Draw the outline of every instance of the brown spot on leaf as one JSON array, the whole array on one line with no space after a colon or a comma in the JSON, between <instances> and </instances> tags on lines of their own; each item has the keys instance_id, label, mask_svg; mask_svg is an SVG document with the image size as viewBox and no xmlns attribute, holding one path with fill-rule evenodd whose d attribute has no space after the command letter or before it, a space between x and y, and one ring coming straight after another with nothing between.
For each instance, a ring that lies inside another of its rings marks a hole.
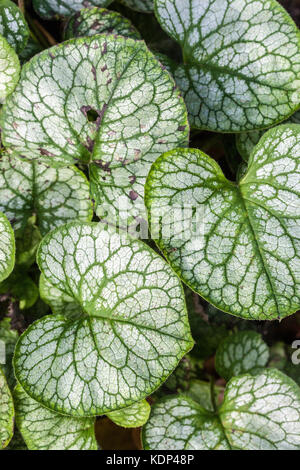
<instances>
[{"instance_id":1,"label":"brown spot on leaf","mask_svg":"<svg viewBox=\"0 0 300 470\"><path fill-rule=\"evenodd\" d=\"M95 160L94 163L98 166L104 171L110 174L111 172L110 166L110 162L104 162L101 160Z\"/></svg>"},{"instance_id":2,"label":"brown spot on leaf","mask_svg":"<svg viewBox=\"0 0 300 470\"><path fill-rule=\"evenodd\" d=\"M43 148L38 148L38 151L39 149L41 155L44 156L55 157L55 155L49 151Z\"/></svg>"},{"instance_id":3,"label":"brown spot on leaf","mask_svg":"<svg viewBox=\"0 0 300 470\"><path fill-rule=\"evenodd\" d=\"M129 198L133 201L135 201L138 197L138 195L135 191L131 190L129 194Z\"/></svg>"},{"instance_id":4,"label":"brown spot on leaf","mask_svg":"<svg viewBox=\"0 0 300 470\"><path fill-rule=\"evenodd\" d=\"M129 176L129 178L130 184L134 184L136 180L136 176L134 175L133 175Z\"/></svg>"},{"instance_id":5,"label":"brown spot on leaf","mask_svg":"<svg viewBox=\"0 0 300 470\"><path fill-rule=\"evenodd\" d=\"M186 128L186 126L179 126L178 129L178 131L184 131Z\"/></svg>"}]
</instances>

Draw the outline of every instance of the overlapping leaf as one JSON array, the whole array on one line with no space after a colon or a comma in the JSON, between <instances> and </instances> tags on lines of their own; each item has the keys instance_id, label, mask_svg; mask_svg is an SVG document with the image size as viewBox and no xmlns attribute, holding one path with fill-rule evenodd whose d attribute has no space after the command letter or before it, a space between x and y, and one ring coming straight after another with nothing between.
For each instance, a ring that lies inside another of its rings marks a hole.
<instances>
[{"instance_id":1,"label":"overlapping leaf","mask_svg":"<svg viewBox=\"0 0 300 470\"><path fill-rule=\"evenodd\" d=\"M289 378L277 370L269 369L254 377L247 374L231 380L227 386L223 402L216 414L210 414L194 401L185 397L168 397L153 406L151 416L143 431L144 445L146 449L157 450L227 450L231 449L248 450L300 450L300 391L298 386Z\"/></svg>"},{"instance_id":2,"label":"overlapping leaf","mask_svg":"<svg viewBox=\"0 0 300 470\"><path fill-rule=\"evenodd\" d=\"M146 423L148 419L150 414L151 408L146 400L142 400L133 404L129 407L114 411L106 414L113 422L119 426L129 428L134 428L142 426Z\"/></svg>"},{"instance_id":3,"label":"overlapping leaf","mask_svg":"<svg viewBox=\"0 0 300 470\"><path fill-rule=\"evenodd\" d=\"M16 423L27 445L29 450L97 450L98 446L96 441L94 429L95 418L75 418L61 415L42 406L27 395L19 384L18 384L14 392L14 398L16 418Z\"/></svg>"},{"instance_id":4,"label":"overlapping leaf","mask_svg":"<svg viewBox=\"0 0 300 470\"><path fill-rule=\"evenodd\" d=\"M35 10L41 17L46 19L50 19L56 16L70 16L74 11L78 11L85 7L89 7L96 6L105 7L109 5L114 0L71 0L73 1L65 0L33 0L33 5Z\"/></svg>"},{"instance_id":5,"label":"overlapping leaf","mask_svg":"<svg viewBox=\"0 0 300 470\"><path fill-rule=\"evenodd\" d=\"M165 380L192 345L182 288L178 279L165 262L154 252L143 243L104 229L100 224L72 224L57 229L46 236L41 243L38 255L38 262L44 276L51 285L65 293L67 299L78 306L77 316L54 315L45 317L31 325L18 342L15 354L15 369L18 380L27 393L42 404L56 411L75 416L87 416L103 414L128 406L144 398L151 393ZM52 301L52 292L49 288L48 301Z\"/></svg>"},{"instance_id":6,"label":"overlapping leaf","mask_svg":"<svg viewBox=\"0 0 300 470\"><path fill-rule=\"evenodd\" d=\"M177 146L187 146L188 126L185 105L169 75L147 49L144 43L118 37L100 35L95 37L74 39L37 56L24 66L21 80L12 98L5 105L1 118L4 143L30 159L37 159L53 166L68 166L78 161L89 163L92 189L99 215L107 214L114 222L121 212L126 220L132 216L144 215L143 195L145 179L152 163L161 153Z\"/></svg>"},{"instance_id":7,"label":"overlapping leaf","mask_svg":"<svg viewBox=\"0 0 300 470\"><path fill-rule=\"evenodd\" d=\"M300 174L299 168L300 142L300 125L283 125L269 131L262 139L251 156L246 175L236 184L227 180L216 162L200 151L180 149L169 152L159 158L152 167L146 185L146 204L148 209L152 234L172 266L188 285L215 306L229 313L249 319L269 319L282 318L295 312L300 306L299 218Z\"/></svg>"},{"instance_id":8,"label":"overlapping leaf","mask_svg":"<svg viewBox=\"0 0 300 470\"><path fill-rule=\"evenodd\" d=\"M96 34L117 34L137 40L141 38L140 34L130 21L118 13L110 10L98 8L87 8L79 11L72 16L67 23L64 33L65 40L77 37L92 36Z\"/></svg>"},{"instance_id":9,"label":"overlapping leaf","mask_svg":"<svg viewBox=\"0 0 300 470\"><path fill-rule=\"evenodd\" d=\"M15 244L13 231L5 215L0 212L0 282L7 278L13 269L14 265L15 257Z\"/></svg>"},{"instance_id":10,"label":"overlapping leaf","mask_svg":"<svg viewBox=\"0 0 300 470\"><path fill-rule=\"evenodd\" d=\"M18 54L25 48L29 35L29 29L26 22L24 17L21 11L12 1L8 0L1 0L0 5L0 33L15 50Z\"/></svg>"},{"instance_id":11,"label":"overlapping leaf","mask_svg":"<svg viewBox=\"0 0 300 470\"><path fill-rule=\"evenodd\" d=\"M191 125L198 128L221 132L237 132L265 128L285 119L300 107L299 83L300 59L300 33L286 11L274 0L186 0L155 0L157 17L165 31L182 46L185 65L180 65L174 72L175 80L183 92L189 112Z\"/></svg>"},{"instance_id":12,"label":"overlapping leaf","mask_svg":"<svg viewBox=\"0 0 300 470\"><path fill-rule=\"evenodd\" d=\"M258 143L263 134L267 131L266 130L257 131L242 133L236 135L236 143L238 150L244 161L248 162L250 155L254 148ZM290 117L286 122L287 123L300 124L300 111L298 111Z\"/></svg>"},{"instance_id":13,"label":"overlapping leaf","mask_svg":"<svg viewBox=\"0 0 300 470\"><path fill-rule=\"evenodd\" d=\"M51 230L72 220L83 221L89 221L92 217L92 207L89 195L89 184L84 174L74 167L55 169L43 164L11 156L3 155L0 161L0 210L7 216L15 230L24 230L30 217L35 216L37 226L43 236Z\"/></svg>"},{"instance_id":14,"label":"overlapping leaf","mask_svg":"<svg viewBox=\"0 0 300 470\"><path fill-rule=\"evenodd\" d=\"M267 344L262 340L261 335L253 331L242 331L229 336L221 342L217 350L215 360L216 369L219 374L227 380L233 377L246 373L254 374L260 371L267 364L269 357L269 350Z\"/></svg>"},{"instance_id":15,"label":"overlapping leaf","mask_svg":"<svg viewBox=\"0 0 300 470\"><path fill-rule=\"evenodd\" d=\"M0 105L4 102L5 98L13 91L18 81L20 72L20 66L18 58L14 50L8 43L4 37L0 35Z\"/></svg>"},{"instance_id":16,"label":"overlapping leaf","mask_svg":"<svg viewBox=\"0 0 300 470\"><path fill-rule=\"evenodd\" d=\"M6 447L11 439L13 435L14 423L14 409L13 400L8 386L5 377L1 368L0 369L0 450Z\"/></svg>"}]
</instances>

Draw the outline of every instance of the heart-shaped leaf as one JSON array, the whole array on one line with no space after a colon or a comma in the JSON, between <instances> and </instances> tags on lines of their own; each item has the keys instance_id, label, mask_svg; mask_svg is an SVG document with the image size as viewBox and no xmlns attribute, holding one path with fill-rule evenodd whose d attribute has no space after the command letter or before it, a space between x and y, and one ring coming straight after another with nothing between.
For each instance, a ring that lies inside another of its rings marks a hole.
<instances>
[{"instance_id":1,"label":"heart-shaped leaf","mask_svg":"<svg viewBox=\"0 0 300 470\"><path fill-rule=\"evenodd\" d=\"M146 449L157 450L205 450L220 449L261 450L300 450L300 389L291 379L275 369L268 369L258 375L252 376L247 374L233 379L228 383L223 402L216 414L210 414L194 401L185 397L168 397L153 406L150 418L143 430L144 445Z\"/></svg>"},{"instance_id":2,"label":"heart-shaped leaf","mask_svg":"<svg viewBox=\"0 0 300 470\"><path fill-rule=\"evenodd\" d=\"M0 5L0 33L15 50L19 54L25 47L27 43L29 35L29 29L25 20L24 16L19 8L12 1L8 0L1 0Z\"/></svg>"},{"instance_id":3,"label":"heart-shaped leaf","mask_svg":"<svg viewBox=\"0 0 300 470\"><path fill-rule=\"evenodd\" d=\"M74 11L78 11L85 7L89 7L96 6L105 7L109 5L114 0L74 0L70 1L60 0L33 0L33 5L35 10L41 17L46 19L50 19L56 16L70 16Z\"/></svg>"},{"instance_id":4,"label":"heart-shaped leaf","mask_svg":"<svg viewBox=\"0 0 300 470\"><path fill-rule=\"evenodd\" d=\"M173 75L184 96L189 111L191 126L221 132L237 132L265 128L285 119L300 107L299 83L300 61L300 33L286 11L274 0L155 0L157 18L165 31L182 46L184 65L179 65Z\"/></svg>"},{"instance_id":5,"label":"heart-shaped leaf","mask_svg":"<svg viewBox=\"0 0 300 470\"><path fill-rule=\"evenodd\" d=\"M14 409L13 400L2 369L0 367L0 450L6 447L11 439L13 435L14 423Z\"/></svg>"},{"instance_id":6,"label":"heart-shaped leaf","mask_svg":"<svg viewBox=\"0 0 300 470\"><path fill-rule=\"evenodd\" d=\"M95 418L75 418L61 415L42 406L37 402L28 396L18 383L14 391L14 397L16 420L17 425L29 450L97 450L98 447L94 432Z\"/></svg>"},{"instance_id":7,"label":"heart-shaped leaf","mask_svg":"<svg viewBox=\"0 0 300 470\"><path fill-rule=\"evenodd\" d=\"M144 215L143 195L145 179L152 163L160 154L177 146L186 146L188 142L188 125L185 105L172 79L143 43L120 37L100 36L75 39L41 53L23 67L21 80L14 94L6 103L1 118L4 144L30 159L37 159L52 166L68 166L79 161L89 163L92 189L99 215L109 213L109 218L115 220L122 211L125 220L132 216Z\"/></svg>"},{"instance_id":8,"label":"heart-shaped leaf","mask_svg":"<svg viewBox=\"0 0 300 470\"><path fill-rule=\"evenodd\" d=\"M15 245L14 234L12 229L5 215L0 212L0 282L7 278L12 271L14 266L15 258Z\"/></svg>"},{"instance_id":9,"label":"heart-shaped leaf","mask_svg":"<svg viewBox=\"0 0 300 470\"><path fill-rule=\"evenodd\" d=\"M128 7L134 10L144 13L150 13L153 11L154 7L154 0L119 0Z\"/></svg>"},{"instance_id":10,"label":"heart-shaped leaf","mask_svg":"<svg viewBox=\"0 0 300 470\"><path fill-rule=\"evenodd\" d=\"M232 377L246 373L254 374L260 371L260 369L266 366L269 358L269 348L258 333L253 331L240 331L224 339L220 344L217 350L215 358L215 364L218 374L228 380Z\"/></svg>"},{"instance_id":11,"label":"heart-shaped leaf","mask_svg":"<svg viewBox=\"0 0 300 470\"><path fill-rule=\"evenodd\" d=\"M267 131L266 130L247 132L236 134L236 142L237 148L244 161L248 162L250 155L254 148L258 143L263 134ZM300 111L298 111L290 117L286 122L287 123L300 124Z\"/></svg>"},{"instance_id":12,"label":"heart-shaped leaf","mask_svg":"<svg viewBox=\"0 0 300 470\"><path fill-rule=\"evenodd\" d=\"M119 426L127 428L134 428L142 426L146 423L148 419L150 414L151 408L146 400L142 400L133 404L129 407L114 411L106 414L113 422Z\"/></svg>"},{"instance_id":13,"label":"heart-shaped leaf","mask_svg":"<svg viewBox=\"0 0 300 470\"><path fill-rule=\"evenodd\" d=\"M24 231L30 217L35 216L38 227L43 236L51 230L72 220L83 221L90 221L93 213L89 193L89 184L84 174L75 167L55 169L45 165L11 156L3 155L0 161L0 209L10 220L14 229Z\"/></svg>"},{"instance_id":14,"label":"heart-shaped leaf","mask_svg":"<svg viewBox=\"0 0 300 470\"><path fill-rule=\"evenodd\" d=\"M45 406L56 411L75 416L87 416L103 414L128 406L148 396L165 380L192 345L182 287L178 279L165 262L144 243L104 229L102 224L86 224L72 223L52 231L43 240L38 251L38 263L43 274L49 283L62 292L77 306L77 316L54 315L45 317L32 324L18 341L15 353L15 371L19 382L28 394ZM48 302L52 301L50 288Z\"/></svg>"},{"instance_id":15,"label":"heart-shaped leaf","mask_svg":"<svg viewBox=\"0 0 300 470\"><path fill-rule=\"evenodd\" d=\"M0 35L0 104L4 102L5 98L13 91L18 81L20 72L20 66L18 57L16 53L12 47L8 43L4 37Z\"/></svg>"},{"instance_id":16,"label":"heart-shaped leaf","mask_svg":"<svg viewBox=\"0 0 300 470\"><path fill-rule=\"evenodd\" d=\"M69 39L77 37L92 36L96 34L109 34L120 35L134 39L141 39L141 35L128 19L125 18L119 13L105 9L94 7L96 8L89 8L83 9L73 15L68 21L65 28L64 35L65 39Z\"/></svg>"},{"instance_id":17,"label":"heart-shaped leaf","mask_svg":"<svg viewBox=\"0 0 300 470\"><path fill-rule=\"evenodd\" d=\"M147 180L145 197L150 219L150 227L153 237L175 270L190 287L218 308L232 314L248 319L271 319L282 318L295 312L300 306L299 220L300 172L300 125L282 125L266 133L251 155L246 175L237 184L227 180L216 162L199 150L180 149L169 152L160 157L152 167Z\"/></svg>"}]
</instances>

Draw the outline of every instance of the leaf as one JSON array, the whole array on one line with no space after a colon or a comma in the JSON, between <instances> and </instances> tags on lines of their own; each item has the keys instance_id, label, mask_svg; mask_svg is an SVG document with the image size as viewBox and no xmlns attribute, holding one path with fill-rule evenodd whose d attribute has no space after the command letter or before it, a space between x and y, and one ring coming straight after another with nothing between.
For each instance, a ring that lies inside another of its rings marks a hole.
<instances>
[{"instance_id":1,"label":"leaf","mask_svg":"<svg viewBox=\"0 0 300 470\"><path fill-rule=\"evenodd\" d=\"M182 92L189 111L190 122L192 127L220 132L238 132L266 128L285 119L300 107L299 83L300 59L300 33L293 21L284 9L274 0L182 0L156 0L155 5L158 20L167 33L181 45L184 58L184 65L179 65L174 74L174 78Z\"/></svg>"},{"instance_id":2,"label":"leaf","mask_svg":"<svg viewBox=\"0 0 300 470\"><path fill-rule=\"evenodd\" d=\"M0 7L0 33L15 50L19 54L25 47L27 43L29 35L29 29L24 17L21 11L12 1L8 0L1 0Z\"/></svg>"},{"instance_id":3,"label":"leaf","mask_svg":"<svg viewBox=\"0 0 300 470\"><path fill-rule=\"evenodd\" d=\"M215 360L216 369L219 375L227 380L233 377L246 373L255 374L260 371L260 369L266 366L269 358L269 351L268 347L261 337L261 335L253 331L241 331L243 332L238 332L224 339L217 349Z\"/></svg>"},{"instance_id":4,"label":"leaf","mask_svg":"<svg viewBox=\"0 0 300 470\"><path fill-rule=\"evenodd\" d=\"M69 39L77 37L90 36L97 34L109 34L120 35L134 39L141 39L141 35L128 19L124 18L123 16L116 12L105 9L97 8L87 8L79 11L72 16L71 16L66 25L64 33L64 38Z\"/></svg>"},{"instance_id":5,"label":"leaf","mask_svg":"<svg viewBox=\"0 0 300 470\"><path fill-rule=\"evenodd\" d=\"M186 395L202 406L205 410L209 411L214 412L214 407L212 399L211 387L210 383L200 380L191 380L189 388L185 393ZM216 404L219 400L219 395L222 395L223 389L217 385L213 387L215 397L214 397Z\"/></svg>"},{"instance_id":6,"label":"leaf","mask_svg":"<svg viewBox=\"0 0 300 470\"><path fill-rule=\"evenodd\" d=\"M119 426L127 428L134 428L142 426L146 423L148 419L150 414L151 408L146 400L142 400L133 404L129 407L118 410L108 413L107 412L107 417Z\"/></svg>"},{"instance_id":7,"label":"leaf","mask_svg":"<svg viewBox=\"0 0 300 470\"><path fill-rule=\"evenodd\" d=\"M262 136L267 130L260 130L262 131L247 132L236 134L236 142L237 148L244 161L248 162L250 155L254 148L257 144ZM290 117L286 122L287 123L300 124L300 111L298 111Z\"/></svg>"},{"instance_id":8,"label":"leaf","mask_svg":"<svg viewBox=\"0 0 300 470\"><path fill-rule=\"evenodd\" d=\"M108 212L114 223L120 214L126 220L133 216L144 216L143 196L145 179L152 163L161 153L177 146L187 146L189 132L185 105L173 81L143 43L120 37L100 36L75 39L41 53L23 67L22 78L15 92L2 110L1 123L5 145L30 159L36 159L52 166L68 166L77 162L90 163L91 189L99 217Z\"/></svg>"},{"instance_id":9,"label":"leaf","mask_svg":"<svg viewBox=\"0 0 300 470\"><path fill-rule=\"evenodd\" d=\"M83 221L89 221L92 217L92 206L89 196L89 184L84 174L75 167L55 169L40 163L26 161L17 157L3 155L0 161L0 211L4 212L11 222L16 231L25 229L29 218L35 215L40 232L43 236L51 230L72 220Z\"/></svg>"},{"instance_id":10,"label":"leaf","mask_svg":"<svg viewBox=\"0 0 300 470\"><path fill-rule=\"evenodd\" d=\"M246 175L237 184L227 180L216 162L199 150L179 149L164 154L155 162L149 174L145 190L145 199L149 214L152 236L174 269L186 284L219 309L246 319L270 320L287 316L298 310L300 305L299 224L299 175L300 125L282 125L267 132L251 155Z\"/></svg>"},{"instance_id":11,"label":"leaf","mask_svg":"<svg viewBox=\"0 0 300 470\"><path fill-rule=\"evenodd\" d=\"M134 10L144 13L150 13L153 11L154 7L154 0L119 0L128 7Z\"/></svg>"},{"instance_id":12,"label":"leaf","mask_svg":"<svg viewBox=\"0 0 300 470\"><path fill-rule=\"evenodd\" d=\"M9 387L14 387L15 379L12 364L12 360L16 343L18 339L18 334L16 330L11 329L11 318L5 318L0 321L0 365L5 376ZM1 356L3 352L3 357Z\"/></svg>"},{"instance_id":13,"label":"leaf","mask_svg":"<svg viewBox=\"0 0 300 470\"><path fill-rule=\"evenodd\" d=\"M145 450L229 450L230 448L221 425L217 417L203 408L197 403L188 397L180 396L168 396L153 405L150 418L143 428L143 444Z\"/></svg>"},{"instance_id":14,"label":"leaf","mask_svg":"<svg viewBox=\"0 0 300 470\"><path fill-rule=\"evenodd\" d=\"M52 315L44 317L31 325L19 340L15 353L15 370L17 378L26 392L43 405L58 412L75 416L85 416L100 415L129 406L151 394L175 368L182 357L193 345L190 333L181 284L164 260L142 242L104 229L101 224L86 224L72 223L51 232L42 240L37 257L39 266L48 283L64 293L78 307L77 316ZM49 288L47 302L52 303L52 292ZM47 294L44 288L43 297L46 301Z\"/></svg>"},{"instance_id":15,"label":"leaf","mask_svg":"<svg viewBox=\"0 0 300 470\"><path fill-rule=\"evenodd\" d=\"M20 66L18 58L14 50L8 43L5 38L0 35L0 105L2 104L7 96L12 93L18 81L20 72Z\"/></svg>"},{"instance_id":16,"label":"leaf","mask_svg":"<svg viewBox=\"0 0 300 470\"><path fill-rule=\"evenodd\" d=\"M94 432L95 418L75 418L61 415L42 406L27 395L18 383L14 391L14 397L16 417L16 422L19 429L29 450L97 450L98 447Z\"/></svg>"},{"instance_id":17,"label":"leaf","mask_svg":"<svg viewBox=\"0 0 300 470\"><path fill-rule=\"evenodd\" d=\"M35 10L42 18L47 19L51 19L56 16L70 16L74 11L78 11L85 7L89 7L96 6L105 7L109 5L114 0L74 0L70 1L60 0L33 0L33 6Z\"/></svg>"},{"instance_id":18,"label":"leaf","mask_svg":"<svg viewBox=\"0 0 300 470\"><path fill-rule=\"evenodd\" d=\"M252 376L247 374L231 380L228 384L225 393L224 400L218 411L218 416L211 414L205 415L205 410L193 400L180 396L163 400L153 406L150 418L143 430L144 445L146 449L157 450L191 450L214 449L257 450L300 450L300 391L298 386L289 378L275 369L268 369L258 375Z\"/></svg>"},{"instance_id":19,"label":"leaf","mask_svg":"<svg viewBox=\"0 0 300 470\"><path fill-rule=\"evenodd\" d=\"M0 212L0 282L7 278L12 271L14 266L15 258L15 244L13 231L5 215Z\"/></svg>"},{"instance_id":20,"label":"leaf","mask_svg":"<svg viewBox=\"0 0 300 470\"><path fill-rule=\"evenodd\" d=\"M13 400L8 386L4 375L0 367L0 450L6 447L10 441L13 435L14 423L14 409Z\"/></svg>"}]
</instances>

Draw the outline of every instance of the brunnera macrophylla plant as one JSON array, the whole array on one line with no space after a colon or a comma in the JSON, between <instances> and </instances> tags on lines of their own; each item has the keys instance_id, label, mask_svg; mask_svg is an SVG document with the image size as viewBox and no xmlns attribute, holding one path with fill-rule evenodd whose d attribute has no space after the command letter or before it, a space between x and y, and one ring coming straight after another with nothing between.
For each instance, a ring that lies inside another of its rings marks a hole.
<instances>
[{"instance_id":1,"label":"brunnera macrophylla plant","mask_svg":"<svg viewBox=\"0 0 300 470\"><path fill-rule=\"evenodd\" d=\"M300 304L300 164L300 35L296 24L276 0L75 0L33 0L19 6L9 0L0 1L0 448L40 450L96 450L103 447L97 432L104 416L121 428L142 428L143 449L156 450L216 450L300 449L300 373L288 364L288 347L273 323L297 312ZM284 360L278 361L274 351L280 350ZM215 151L217 138L224 148Z\"/></svg>"}]
</instances>

